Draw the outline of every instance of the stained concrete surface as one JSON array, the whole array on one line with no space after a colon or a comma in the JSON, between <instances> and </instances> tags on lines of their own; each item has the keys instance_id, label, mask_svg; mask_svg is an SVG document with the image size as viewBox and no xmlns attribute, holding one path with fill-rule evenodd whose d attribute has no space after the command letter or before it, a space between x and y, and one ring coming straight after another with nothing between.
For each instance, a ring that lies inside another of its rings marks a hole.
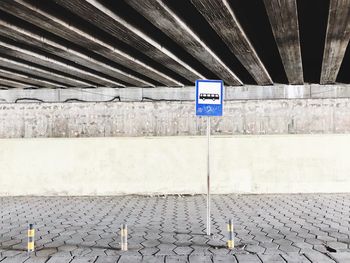
<instances>
[{"instance_id":1,"label":"stained concrete surface","mask_svg":"<svg viewBox=\"0 0 350 263\"><path fill-rule=\"evenodd\" d=\"M350 194L301 194L299 195L213 195L212 200L212 237L205 236L205 196L153 196L84 197L0 197L0 262L122 262L279 262L307 262L324 263L349 262L350 254L349 220ZM36 251L28 257L25 251L27 239L26 234L28 223L34 223L36 230ZM227 238L226 225L229 219L234 219L235 249L230 251L224 247ZM129 229L128 238L129 250L125 252L120 251L120 243L119 228L121 223L127 223Z\"/></svg>"},{"instance_id":2,"label":"stained concrete surface","mask_svg":"<svg viewBox=\"0 0 350 263\"><path fill-rule=\"evenodd\" d=\"M194 102L174 101L176 102L157 101L159 102L110 102L88 103L41 103L19 104L14 103L0 104L0 138L36 138L59 137L104 137L127 136L175 136L180 135L184 136L203 135L206 131L206 119L195 116L195 107ZM226 102L224 108L224 117L212 117L212 133L216 135L232 135L253 134L257 135L276 134L350 133L350 99L297 99L233 101Z\"/></svg>"},{"instance_id":3,"label":"stained concrete surface","mask_svg":"<svg viewBox=\"0 0 350 263\"><path fill-rule=\"evenodd\" d=\"M58 103L71 102L122 102L159 101L195 101L195 86L187 86L185 87L174 87L170 88L166 87L142 88L138 87L120 88L109 88L105 87L89 88L67 88L63 89L59 88L55 89L46 88L34 89L0 89L0 103L36 103L40 102L47 103L54 102ZM247 100L306 99L334 98L332 99L346 98L350 98L350 85L337 83L336 85L323 85L315 84L293 85L276 84L269 86L250 85L238 86L224 86L224 101Z\"/></svg>"}]
</instances>

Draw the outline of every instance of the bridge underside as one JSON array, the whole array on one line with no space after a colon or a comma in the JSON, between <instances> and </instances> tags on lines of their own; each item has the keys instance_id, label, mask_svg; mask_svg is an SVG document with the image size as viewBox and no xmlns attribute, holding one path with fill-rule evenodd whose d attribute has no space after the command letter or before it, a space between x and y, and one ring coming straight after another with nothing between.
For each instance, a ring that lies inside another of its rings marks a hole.
<instances>
[{"instance_id":1,"label":"bridge underside","mask_svg":"<svg viewBox=\"0 0 350 263\"><path fill-rule=\"evenodd\" d=\"M312 0L308 1L296 0L254 0L250 1L216 0L194 0L188 1L166 0L121 0L116 2L104 0L52 0L46 1L24 0L2 0L0 6L0 89L16 89L107 87L112 88L135 87L179 87L192 85L195 80L204 78L223 79L227 86L258 85L263 90L267 85L280 84L294 84L301 85L305 83L323 84L350 83L350 57L348 53L350 5L349 1L331 0Z\"/></svg>"},{"instance_id":2,"label":"bridge underside","mask_svg":"<svg viewBox=\"0 0 350 263\"><path fill-rule=\"evenodd\" d=\"M331 0L119 0L0 0L0 195L76 195L198 193L205 193L205 143L206 119L194 116L194 82L198 79L222 79L225 84L224 117L212 119L213 148L213 193L257 193L348 192L350 184L348 154L350 135L350 56L348 46L350 35L350 1Z\"/></svg>"}]
</instances>

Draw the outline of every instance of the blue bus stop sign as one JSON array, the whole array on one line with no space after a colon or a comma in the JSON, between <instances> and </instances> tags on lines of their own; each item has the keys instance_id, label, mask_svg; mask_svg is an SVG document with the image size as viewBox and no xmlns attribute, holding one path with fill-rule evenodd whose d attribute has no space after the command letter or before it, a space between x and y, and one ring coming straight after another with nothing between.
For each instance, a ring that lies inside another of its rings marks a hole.
<instances>
[{"instance_id":1,"label":"blue bus stop sign","mask_svg":"<svg viewBox=\"0 0 350 263\"><path fill-rule=\"evenodd\" d=\"M196 116L223 116L223 80L196 80Z\"/></svg>"}]
</instances>

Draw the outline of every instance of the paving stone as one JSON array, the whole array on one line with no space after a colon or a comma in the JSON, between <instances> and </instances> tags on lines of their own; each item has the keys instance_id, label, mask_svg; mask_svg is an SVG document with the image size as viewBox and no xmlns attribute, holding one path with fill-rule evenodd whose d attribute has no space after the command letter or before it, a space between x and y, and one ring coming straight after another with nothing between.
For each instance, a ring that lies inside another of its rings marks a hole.
<instances>
[{"instance_id":1,"label":"paving stone","mask_svg":"<svg viewBox=\"0 0 350 263\"><path fill-rule=\"evenodd\" d=\"M313 250L323 253L327 253L328 251L325 245L321 244L323 245L315 245L313 246Z\"/></svg>"},{"instance_id":2,"label":"paving stone","mask_svg":"<svg viewBox=\"0 0 350 263\"><path fill-rule=\"evenodd\" d=\"M265 250L267 250L263 247L258 245L247 245L245 249L247 251L253 253L264 253Z\"/></svg>"},{"instance_id":3,"label":"paving stone","mask_svg":"<svg viewBox=\"0 0 350 263\"><path fill-rule=\"evenodd\" d=\"M142 256L130 255L121 255L119 259L118 263L131 263L131 262L135 263L142 262Z\"/></svg>"},{"instance_id":4,"label":"paving stone","mask_svg":"<svg viewBox=\"0 0 350 263\"><path fill-rule=\"evenodd\" d=\"M338 263L346 263L350 262L350 252L339 252L337 253L330 253L330 256Z\"/></svg>"},{"instance_id":5,"label":"paving stone","mask_svg":"<svg viewBox=\"0 0 350 263\"><path fill-rule=\"evenodd\" d=\"M312 249L313 247L314 246L310 244L305 242L295 242L297 243L293 243L293 247L294 246L301 249L301 250L306 249Z\"/></svg>"},{"instance_id":6,"label":"paving stone","mask_svg":"<svg viewBox=\"0 0 350 263\"><path fill-rule=\"evenodd\" d=\"M97 257L76 257L69 263L94 263L96 261Z\"/></svg>"},{"instance_id":7,"label":"paving stone","mask_svg":"<svg viewBox=\"0 0 350 263\"><path fill-rule=\"evenodd\" d=\"M41 257L32 257L28 258L25 262L26 263L43 263L47 262L49 258Z\"/></svg>"},{"instance_id":8,"label":"paving stone","mask_svg":"<svg viewBox=\"0 0 350 263\"><path fill-rule=\"evenodd\" d=\"M277 254L281 253L280 249L279 251L278 248L268 248L262 253L270 255L273 254Z\"/></svg>"},{"instance_id":9,"label":"paving stone","mask_svg":"<svg viewBox=\"0 0 350 263\"><path fill-rule=\"evenodd\" d=\"M73 259L73 257L62 257L54 256L50 258L49 259L47 262L48 263L70 263Z\"/></svg>"},{"instance_id":10,"label":"paving stone","mask_svg":"<svg viewBox=\"0 0 350 263\"><path fill-rule=\"evenodd\" d=\"M190 253L194 250L190 247L186 246L179 246L175 248L174 251L177 255L185 255L183 254L187 255L192 254Z\"/></svg>"},{"instance_id":11,"label":"paving stone","mask_svg":"<svg viewBox=\"0 0 350 263\"><path fill-rule=\"evenodd\" d=\"M71 253L71 255L76 257L77 256L83 256L87 255L93 251L89 248L79 248L74 250Z\"/></svg>"},{"instance_id":12,"label":"paving stone","mask_svg":"<svg viewBox=\"0 0 350 263\"><path fill-rule=\"evenodd\" d=\"M288 253L289 252L299 252L300 250L301 249L292 245L281 245L279 248L280 251Z\"/></svg>"},{"instance_id":13,"label":"paving stone","mask_svg":"<svg viewBox=\"0 0 350 263\"><path fill-rule=\"evenodd\" d=\"M20 263L24 262L29 258L26 256L19 256L17 257L10 257L6 258L1 261L3 263Z\"/></svg>"},{"instance_id":14,"label":"paving stone","mask_svg":"<svg viewBox=\"0 0 350 263\"><path fill-rule=\"evenodd\" d=\"M143 256L142 261L142 262L147 263L164 263L165 261L165 256Z\"/></svg>"},{"instance_id":15,"label":"paving stone","mask_svg":"<svg viewBox=\"0 0 350 263\"><path fill-rule=\"evenodd\" d=\"M322 241L325 242L329 242L331 241L336 242L337 240L338 239L328 236L317 236L317 239Z\"/></svg>"},{"instance_id":16,"label":"paving stone","mask_svg":"<svg viewBox=\"0 0 350 263\"><path fill-rule=\"evenodd\" d=\"M59 251L52 256L57 257L73 257L71 253L69 252L63 251Z\"/></svg>"},{"instance_id":17,"label":"paving stone","mask_svg":"<svg viewBox=\"0 0 350 263\"><path fill-rule=\"evenodd\" d=\"M280 256L282 255L276 254L270 255L262 254L258 254L258 257L263 261L261 262L274 263L285 263L285 260Z\"/></svg>"},{"instance_id":18,"label":"paving stone","mask_svg":"<svg viewBox=\"0 0 350 263\"><path fill-rule=\"evenodd\" d=\"M189 256L166 256L165 261L165 263L187 263L189 262L188 257Z\"/></svg>"},{"instance_id":19,"label":"paving stone","mask_svg":"<svg viewBox=\"0 0 350 263\"><path fill-rule=\"evenodd\" d=\"M141 243L142 246L147 247L156 247L161 244L160 243L160 242L156 240L154 240L150 239L152 240L147 240Z\"/></svg>"},{"instance_id":20,"label":"paving stone","mask_svg":"<svg viewBox=\"0 0 350 263\"><path fill-rule=\"evenodd\" d=\"M280 246L279 245L271 242L270 244L270 242L266 243L267 242L263 242L259 244L261 247L268 249L276 249Z\"/></svg>"},{"instance_id":21,"label":"paving stone","mask_svg":"<svg viewBox=\"0 0 350 263\"><path fill-rule=\"evenodd\" d=\"M10 240L8 241L2 242L2 246L5 247L13 248L12 247L12 246L17 244L21 244L21 240L12 239L14 240Z\"/></svg>"},{"instance_id":22,"label":"paving stone","mask_svg":"<svg viewBox=\"0 0 350 263\"><path fill-rule=\"evenodd\" d=\"M190 253L193 255L211 255L213 254L211 250L211 249L216 250L205 245L199 246L201 245L191 245L191 248L194 250Z\"/></svg>"},{"instance_id":23,"label":"paving stone","mask_svg":"<svg viewBox=\"0 0 350 263\"><path fill-rule=\"evenodd\" d=\"M211 239L208 236L204 235L194 235L191 240L192 243L195 244L205 244Z\"/></svg>"},{"instance_id":24,"label":"paving stone","mask_svg":"<svg viewBox=\"0 0 350 263\"><path fill-rule=\"evenodd\" d=\"M96 261L94 262L97 263L117 263L120 257L121 256L98 256Z\"/></svg>"},{"instance_id":25,"label":"paving stone","mask_svg":"<svg viewBox=\"0 0 350 263\"><path fill-rule=\"evenodd\" d=\"M347 235L347 234L343 232L343 233L336 232L332 232L328 234L331 235L329 236L336 238L337 238L338 242L339 240L340 239L349 239L349 235ZM346 229L345 231L347 231Z\"/></svg>"},{"instance_id":26,"label":"paving stone","mask_svg":"<svg viewBox=\"0 0 350 263\"><path fill-rule=\"evenodd\" d=\"M155 255L159 250L158 248L152 247L147 247L149 248L144 248L140 250L139 249L139 253L145 256L146 255Z\"/></svg>"},{"instance_id":27,"label":"paving stone","mask_svg":"<svg viewBox=\"0 0 350 263\"><path fill-rule=\"evenodd\" d=\"M67 252L75 250L79 247L78 246L68 245L63 245L65 246L61 246L57 248L59 252L60 251L65 251Z\"/></svg>"},{"instance_id":28,"label":"paving stone","mask_svg":"<svg viewBox=\"0 0 350 263\"><path fill-rule=\"evenodd\" d=\"M237 262L233 255L214 255L213 258L213 263L237 263Z\"/></svg>"},{"instance_id":29,"label":"paving stone","mask_svg":"<svg viewBox=\"0 0 350 263\"><path fill-rule=\"evenodd\" d=\"M327 246L328 246L336 250L346 249L348 248L348 244L341 242L327 242Z\"/></svg>"},{"instance_id":30,"label":"paving stone","mask_svg":"<svg viewBox=\"0 0 350 263\"><path fill-rule=\"evenodd\" d=\"M318 252L314 252L312 253L308 253L304 255L312 262L319 263L335 263L335 261L333 260L325 254Z\"/></svg>"},{"instance_id":31,"label":"paving stone","mask_svg":"<svg viewBox=\"0 0 350 263\"><path fill-rule=\"evenodd\" d=\"M159 256L166 255L164 256L171 255L176 255L176 254L173 250L169 249L161 249L155 254L158 256Z\"/></svg>"},{"instance_id":32,"label":"paving stone","mask_svg":"<svg viewBox=\"0 0 350 263\"><path fill-rule=\"evenodd\" d=\"M263 235L257 235L259 236L255 236L254 240L256 240L260 242L267 242L265 243L269 242L272 242L273 239L270 237Z\"/></svg>"},{"instance_id":33,"label":"paving stone","mask_svg":"<svg viewBox=\"0 0 350 263\"><path fill-rule=\"evenodd\" d=\"M212 259L211 256L199 255L190 255L189 258L189 262L192 263L212 263Z\"/></svg>"},{"instance_id":34,"label":"paving stone","mask_svg":"<svg viewBox=\"0 0 350 263\"><path fill-rule=\"evenodd\" d=\"M261 261L257 255L247 254L237 254L236 256L238 263L261 263Z\"/></svg>"},{"instance_id":35,"label":"paving stone","mask_svg":"<svg viewBox=\"0 0 350 263\"><path fill-rule=\"evenodd\" d=\"M209 240L207 243L209 246L214 247L225 247L226 245L226 241L225 241L218 239L211 239L213 240Z\"/></svg>"},{"instance_id":36,"label":"paving stone","mask_svg":"<svg viewBox=\"0 0 350 263\"><path fill-rule=\"evenodd\" d=\"M278 240L274 240L273 242L277 244L282 246L282 245L286 246L290 246L293 242L289 240L285 239L280 239Z\"/></svg>"},{"instance_id":37,"label":"paving stone","mask_svg":"<svg viewBox=\"0 0 350 263\"><path fill-rule=\"evenodd\" d=\"M230 250L224 247L221 247L217 248L209 248L208 250L214 255L225 255L229 254ZM195 253L196 250L195 249L193 253ZM193 246L192 246L193 248L195 247Z\"/></svg>"},{"instance_id":38,"label":"paving stone","mask_svg":"<svg viewBox=\"0 0 350 263\"><path fill-rule=\"evenodd\" d=\"M350 252L349 245L350 241L349 232L348 212L350 208L350 194L308 194L306 195L241 195L213 195L212 216L212 228L213 236L209 239L205 234L205 197L200 195L180 198L169 196L160 198L156 197L125 196L111 197L0 197L0 257L25 256L27 222L35 218L37 253L42 259L50 256L66 258L92 257L106 257L154 255L179 257L192 255L205 256L238 254L259 253L271 259L281 254L285 260L290 254L304 261L304 254L336 262L326 255L329 251L326 246L338 250L333 258L342 253ZM114 248L120 248L118 232L120 224L127 221L129 226L129 251L123 252ZM232 252L225 248L227 218L233 218L235 223L235 239L236 247ZM10 245L5 250L3 244Z\"/></svg>"},{"instance_id":39,"label":"paving stone","mask_svg":"<svg viewBox=\"0 0 350 263\"><path fill-rule=\"evenodd\" d=\"M35 255L38 257L48 257L53 255L58 252L56 248L42 248L44 249L40 249L35 252Z\"/></svg>"},{"instance_id":40,"label":"paving stone","mask_svg":"<svg viewBox=\"0 0 350 263\"><path fill-rule=\"evenodd\" d=\"M306 239L305 242L310 244L313 245L320 245L324 244L324 242L320 240L316 239Z\"/></svg>"},{"instance_id":41,"label":"paving stone","mask_svg":"<svg viewBox=\"0 0 350 263\"><path fill-rule=\"evenodd\" d=\"M304 254L294 253L296 252L292 252L288 253L285 253L281 255L286 261L288 263L310 263L310 260L307 258L306 258ZM316 261L315 263L317 263Z\"/></svg>"}]
</instances>

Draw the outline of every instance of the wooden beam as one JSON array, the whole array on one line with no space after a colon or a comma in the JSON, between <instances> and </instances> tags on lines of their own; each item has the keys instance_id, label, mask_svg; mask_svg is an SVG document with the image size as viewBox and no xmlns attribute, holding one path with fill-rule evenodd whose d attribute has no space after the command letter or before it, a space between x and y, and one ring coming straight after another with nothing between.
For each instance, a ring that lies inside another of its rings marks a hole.
<instances>
[{"instance_id":1,"label":"wooden beam","mask_svg":"<svg viewBox=\"0 0 350 263\"><path fill-rule=\"evenodd\" d=\"M27 21L47 31L85 48L91 52L93 57L94 53L101 55L107 59L130 69L135 72L148 77L166 85L173 86L181 86L183 84L167 75L143 62L137 58L127 53L115 46L115 45L97 37L91 32L86 29L80 29L69 21L63 20L56 16L38 8L37 6L28 2L20 0L4 0L0 2L0 9L17 17ZM119 68L119 73L129 77L132 75ZM131 80L125 82L129 83ZM136 79L135 75L132 76ZM148 84L143 86L149 86Z\"/></svg>"},{"instance_id":2,"label":"wooden beam","mask_svg":"<svg viewBox=\"0 0 350 263\"><path fill-rule=\"evenodd\" d=\"M178 74L188 80L193 82L197 79L205 77L175 54L165 47L163 43L160 43L154 39L141 29L136 27L121 17L110 9L100 1L94 0L72 0L68 1L64 0L53 0L55 2L77 14L83 18L93 14L94 18L89 21L114 37L138 50L150 58Z\"/></svg>"},{"instance_id":3,"label":"wooden beam","mask_svg":"<svg viewBox=\"0 0 350 263\"><path fill-rule=\"evenodd\" d=\"M95 58L92 54L88 55L74 49L69 46L60 43L60 41L56 39L51 39L50 36L45 35L36 33L23 28L19 25L11 24L1 18L0 19L0 31L2 35L20 42L27 43L38 48L47 52L71 61L78 64L102 73L135 86L155 86L151 83L146 81L127 73L122 71Z\"/></svg>"},{"instance_id":4,"label":"wooden beam","mask_svg":"<svg viewBox=\"0 0 350 263\"><path fill-rule=\"evenodd\" d=\"M51 71L47 69L41 68L43 67L34 66L31 64L17 61L9 57L0 54L0 66L16 70L17 71L24 72L33 75L38 76L63 83L67 86L75 86L82 87L91 86L91 83L81 80L79 80L69 76Z\"/></svg>"},{"instance_id":5,"label":"wooden beam","mask_svg":"<svg viewBox=\"0 0 350 263\"><path fill-rule=\"evenodd\" d=\"M302 61L300 43L298 19L296 0L264 0L265 6L276 42L277 44L282 61L288 80L290 84L304 84Z\"/></svg>"},{"instance_id":6,"label":"wooden beam","mask_svg":"<svg viewBox=\"0 0 350 263\"><path fill-rule=\"evenodd\" d=\"M9 69L0 68L0 76L3 77L7 77L16 80L36 86L46 87L51 88L58 88L64 86L64 85L51 81L31 76L21 73L19 73Z\"/></svg>"},{"instance_id":7,"label":"wooden beam","mask_svg":"<svg viewBox=\"0 0 350 263\"><path fill-rule=\"evenodd\" d=\"M259 85L271 85L273 82L268 72L259 57L236 17L233 10L227 0L191 0L192 3L203 16L237 58ZM131 2L138 2L134 0L131 0Z\"/></svg>"},{"instance_id":8,"label":"wooden beam","mask_svg":"<svg viewBox=\"0 0 350 263\"><path fill-rule=\"evenodd\" d=\"M229 85L242 85L242 83L236 75L231 70L214 52L205 42L201 40L194 30L188 25L173 11L170 8L166 3L166 1L160 0L126 0L126 2L167 35L200 62Z\"/></svg>"},{"instance_id":9,"label":"wooden beam","mask_svg":"<svg viewBox=\"0 0 350 263\"><path fill-rule=\"evenodd\" d=\"M0 77L0 85L2 85L14 88L26 88L34 86L27 83L24 83L19 81L13 80L8 78Z\"/></svg>"},{"instance_id":10,"label":"wooden beam","mask_svg":"<svg viewBox=\"0 0 350 263\"><path fill-rule=\"evenodd\" d=\"M42 66L55 69L56 71L60 71L70 75L72 75L91 82L99 84L101 86L118 86L125 87L125 85L121 83L97 74L91 72L87 69L83 69L79 67L63 62L52 57L48 54L41 54L18 46L7 42L0 38L0 47L2 47L0 53L5 53L8 49L13 57L23 59Z\"/></svg>"},{"instance_id":11,"label":"wooden beam","mask_svg":"<svg viewBox=\"0 0 350 263\"><path fill-rule=\"evenodd\" d=\"M335 83L338 74L349 42L350 36L350 1L346 0L330 0L330 6L328 20L326 37L323 58L320 82L322 84L331 84Z\"/></svg>"}]
</instances>

